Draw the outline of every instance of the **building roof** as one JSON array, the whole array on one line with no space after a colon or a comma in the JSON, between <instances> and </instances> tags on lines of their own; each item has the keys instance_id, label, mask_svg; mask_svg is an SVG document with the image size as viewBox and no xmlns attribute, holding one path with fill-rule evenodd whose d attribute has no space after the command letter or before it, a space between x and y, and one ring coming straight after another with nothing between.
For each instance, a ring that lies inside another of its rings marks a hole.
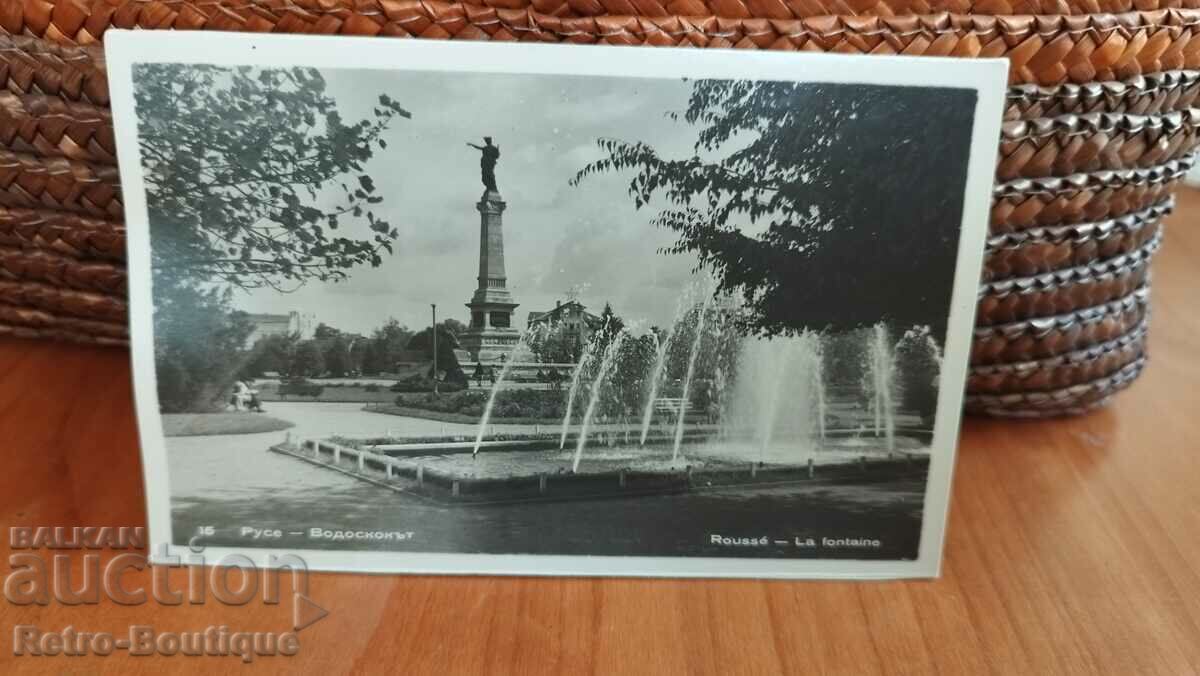
<instances>
[{"instance_id":1,"label":"building roof","mask_svg":"<svg viewBox=\"0 0 1200 676\"><path fill-rule=\"evenodd\" d=\"M551 322L559 318L569 310L573 309L577 309L582 313L584 321L593 327L597 326L601 320L599 316L587 311L585 306L576 300L571 300L564 303L557 304L555 308L544 312L530 312L528 316L527 323Z\"/></svg>"}]
</instances>

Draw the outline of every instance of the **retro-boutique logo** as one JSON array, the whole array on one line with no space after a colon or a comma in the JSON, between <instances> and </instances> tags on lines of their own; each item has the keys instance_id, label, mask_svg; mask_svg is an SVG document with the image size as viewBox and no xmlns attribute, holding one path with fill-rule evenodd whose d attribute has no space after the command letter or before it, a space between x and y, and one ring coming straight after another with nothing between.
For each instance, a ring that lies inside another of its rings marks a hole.
<instances>
[{"instance_id":1,"label":"retro-boutique logo","mask_svg":"<svg viewBox=\"0 0 1200 676\"><path fill-rule=\"evenodd\" d=\"M202 546L192 546L186 557L171 555L163 544L153 566L145 555L146 535L142 527L10 527L10 569L4 577L3 592L8 603L17 606L51 605L84 606L108 602L129 607L153 602L161 606L204 605L211 599L225 606L244 606L259 598L263 605L281 604L281 578L289 579L293 613L291 629L280 632L237 631L224 624L183 631L161 631L149 625L131 625L126 632L88 631L74 627L46 628L31 624L17 624L13 629L14 656L107 655L119 650L134 655L236 656L249 663L257 657L296 655L300 646L298 632L325 617L329 612L308 598L308 572L305 560L294 554L270 555L262 567L243 554L231 554L209 562ZM149 568L149 586L144 575L135 574Z\"/></svg>"}]
</instances>

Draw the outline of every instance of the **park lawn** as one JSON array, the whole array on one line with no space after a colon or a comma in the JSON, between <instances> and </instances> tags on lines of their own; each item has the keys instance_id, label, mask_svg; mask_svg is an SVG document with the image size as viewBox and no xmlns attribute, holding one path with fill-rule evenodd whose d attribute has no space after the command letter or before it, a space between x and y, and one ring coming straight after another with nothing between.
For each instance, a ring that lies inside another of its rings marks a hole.
<instances>
[{"instance_id":1,"label":"park lawn","mask_svg":"<svg viewBox=\"0 0 1200 676\"><path fill-rule=\"evenodd\" d=\"M217 412L210 413L162 414L164 435L168 437L193 436L251 434L284 430L293 427L293 423L261 414L248 412Z\"/></svg>"}]
</instances>

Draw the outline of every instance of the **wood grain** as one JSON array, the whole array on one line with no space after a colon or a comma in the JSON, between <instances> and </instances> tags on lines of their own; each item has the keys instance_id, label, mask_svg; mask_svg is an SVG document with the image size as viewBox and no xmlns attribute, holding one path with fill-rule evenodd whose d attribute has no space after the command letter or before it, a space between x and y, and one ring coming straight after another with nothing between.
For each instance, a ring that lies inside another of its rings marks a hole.
<instances>
[{"instance_id":1,"label":"wood grain","mask_svg":"<svg viewBox=\"0 0 1200 676\"><path fill-rule=\"evenodd\" d=\"M271 672L372 673L632 673L1027 674L1037 673L1200 674L1200 395L1200 314L1196 311L1200 290L1200 193L1184 191L1155 266L1150 369L1112 407L1083 418L1024 423L971 419L964 426L942 579L931 582L843 583L414 577L315 574L310 596L332 611L329 617L302 632L298 657L260 658L254 666ZM0 474L0 525L138 525L145 516L126 351L15 341L0 342L0 430L6 467ZM1 607L0 671L60 673L66 671L140 673L237 668L236 658L37 658L9 656L10 628L19 623L123 632L130 623L150 623L162 630L200 629L212 623L248 630L285 630L290 624L290 605L120 606L106 601L94 607Z\"/></svg>"}]
</instances>

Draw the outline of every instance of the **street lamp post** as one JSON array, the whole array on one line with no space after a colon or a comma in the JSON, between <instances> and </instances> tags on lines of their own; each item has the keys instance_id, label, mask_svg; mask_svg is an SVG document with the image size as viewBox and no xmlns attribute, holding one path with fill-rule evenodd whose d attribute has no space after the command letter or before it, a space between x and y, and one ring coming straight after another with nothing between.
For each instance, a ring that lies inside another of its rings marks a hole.
<instances>
[{"instance_id":1,"label":"street lamp post","mask_svg":"<svg viewBox=\"0 0 1200 676\"><path fill-rule=\"evenodd\" d=\"M438 347L436 330L437 326L436 303L431 303L432 318L431 333L433 356L432 376L433 386L433 391L435 395L439 394L438 389L438 359L437 351Z\"/></svg>"}]
</instances>

